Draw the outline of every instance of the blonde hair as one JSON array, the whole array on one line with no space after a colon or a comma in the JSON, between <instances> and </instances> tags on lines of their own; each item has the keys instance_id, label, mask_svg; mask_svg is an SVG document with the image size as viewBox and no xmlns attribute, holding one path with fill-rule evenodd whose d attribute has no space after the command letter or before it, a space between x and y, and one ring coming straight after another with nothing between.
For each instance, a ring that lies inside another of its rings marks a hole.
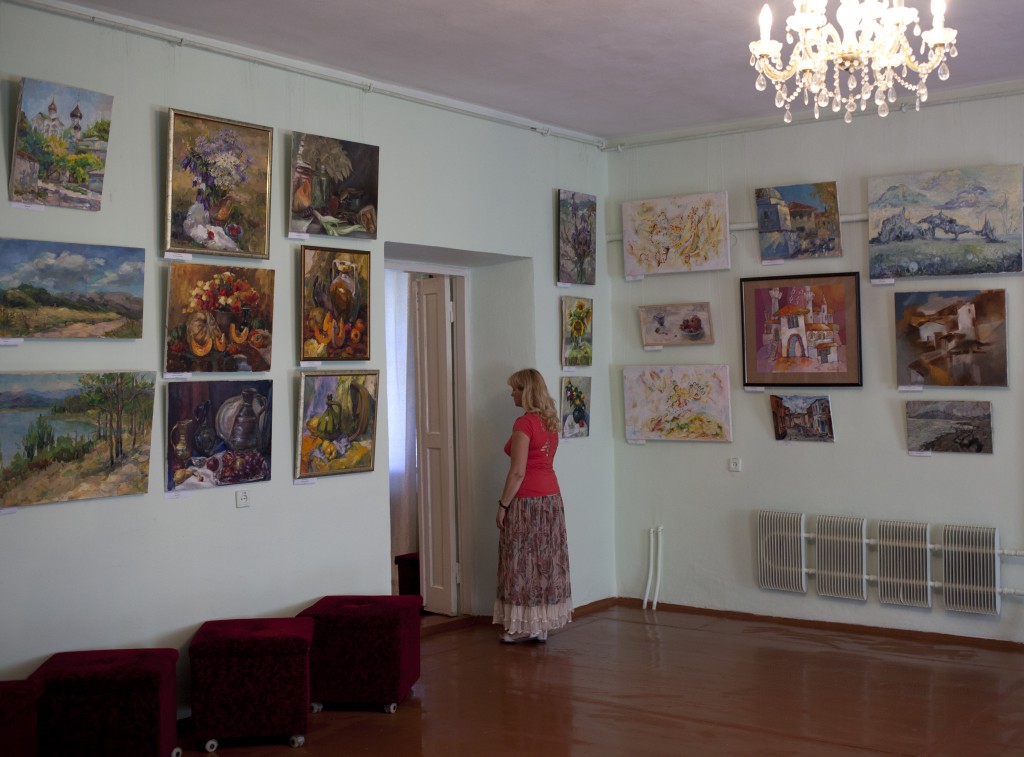
<instances>
[{"instance_id":1,"label":"blonde hair","mask_svg":"<svg viewBox=\"0 0 1024 757\"><path fill-rule=\"evenodd\" d=\"M555 403L549 392L543 377L536 369L528 368L514 372L506 381L511 388L522 392L521 403L523 409L527 412L537 414L549 431L556 432L560 429L560 423Z\"/></svg>"}]
</instances>

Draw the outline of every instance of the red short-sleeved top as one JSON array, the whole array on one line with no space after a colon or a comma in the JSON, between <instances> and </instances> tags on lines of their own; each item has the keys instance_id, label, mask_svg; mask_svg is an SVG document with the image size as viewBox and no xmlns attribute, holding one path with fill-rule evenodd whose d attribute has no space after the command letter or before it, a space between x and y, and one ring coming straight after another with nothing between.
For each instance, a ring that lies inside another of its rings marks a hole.
<instances>
[{"instance_id":1,"label":"red short-sleeved top","mask_svg":"<svg viewBox=\"0 0 1024 757\"><path fill-rule=\"evenodd\" d=\"M561 493L552 464L558 445L558 434L549 430L538 416L532 413L526 413L515 420L513 427L513 432L518 430L529 438L529 443L525 477L515 496L520 498L542 496ZM511 435L504 448L505 453L511 456L511 448L512 440Z\"/></svg>"}]
</instances>

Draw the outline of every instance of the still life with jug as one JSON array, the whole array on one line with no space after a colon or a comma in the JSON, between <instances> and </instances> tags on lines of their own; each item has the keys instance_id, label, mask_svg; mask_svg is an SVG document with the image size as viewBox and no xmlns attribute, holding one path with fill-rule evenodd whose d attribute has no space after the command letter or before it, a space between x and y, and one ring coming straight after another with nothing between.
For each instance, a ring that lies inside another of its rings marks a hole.
<instances>
[{"instance_id":1,"label":"still life with jug","mask_svg":"<svg viewBox=\"0 0 1024 757\"><path fill-rule=\"evenodd\" d=\"M272 380L250 382L226 381L168 383L168 403L167 491L210 488L218 486L270 480L271 445L270 440L272 393Z\"/></svg>"},{"instance_id":2,"label":"still life with jug","mask_svg":"<svg viewBox=\"0 0 1024 757\"><path fill-rule=\"evenodd\" d=\"M377 395L379 371L371 370L340 372L306 372L301 376L299 407L299 437L297 446L296 479L374 470Z\"/></svg>"}]
</instances>

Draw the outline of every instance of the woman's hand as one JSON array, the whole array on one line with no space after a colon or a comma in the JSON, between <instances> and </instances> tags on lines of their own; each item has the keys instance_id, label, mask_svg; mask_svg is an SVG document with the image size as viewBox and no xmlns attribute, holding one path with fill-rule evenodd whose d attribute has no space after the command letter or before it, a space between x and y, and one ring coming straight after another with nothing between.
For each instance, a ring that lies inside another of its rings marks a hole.
<instances>
[{"instance_id":1,"label":"woman's hand","mask_svg":"<svg viewBox=\"0 0 1024 757\"><path fill-rule=\"evenodd\" d=\"M496 523L499 530L503 530L504 526L504 523L507 511L507 507L502 507L499 503L498 510L496 516Z\"/></svg>"}]
</instances>

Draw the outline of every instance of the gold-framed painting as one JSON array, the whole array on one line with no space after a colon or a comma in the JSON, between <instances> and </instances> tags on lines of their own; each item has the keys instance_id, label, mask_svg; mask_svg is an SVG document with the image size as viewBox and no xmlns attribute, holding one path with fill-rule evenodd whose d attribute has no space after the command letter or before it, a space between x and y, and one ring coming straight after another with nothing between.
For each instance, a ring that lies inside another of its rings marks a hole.
<instances>
[{"instance_id":1,"label":"gold-framed painting","mask_svg":"<svg viewBox=\"0 0 1024 757\"><path fill-rule=\"evenodd\" d=\"M164 248L170 252L222 255L265 259L269 257L269 237L271 165L273 130L268 127L169 109L168 172Z\"/></svg>"},{"instance_id":2,"label":"gold-framed painting","mask_svg":"<svg viewBox=\"0 0 1024 757\"><path fill-rule=\"evenodd\" d=\"M370 359L370 252L324 248L303 245L301 249L302 278L301 309L301 359L305 361L361 361Z\"/></svg>"},{"instance_id":3,"label":"gold-framed painting","mask_svg":"<svg viewBox=\"0 0 1024 757\"><path fill-rule=\"evenodd\" d=\"M374 469L379 370L352 370L348 371L308 371L300 375L297 452L295 478L299 479L369 471Z\"/></svg>"}]
</instances>

